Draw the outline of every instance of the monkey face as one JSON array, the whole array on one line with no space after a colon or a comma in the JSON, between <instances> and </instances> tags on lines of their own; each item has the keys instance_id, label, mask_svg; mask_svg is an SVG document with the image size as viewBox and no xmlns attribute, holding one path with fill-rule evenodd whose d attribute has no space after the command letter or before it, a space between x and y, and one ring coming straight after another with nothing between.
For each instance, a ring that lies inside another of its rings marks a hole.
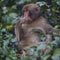
<instances>
[{"instance_id":1,"label":"monkey face","mask_svg":"<svg viewBox=\"0 0 60 60\"><path fill-rule=\"evenodd\" d=\"M40 7L36 4L28 4L24 6L22 10L24 20L29 21L29 22L37 19L40 15Z\"/></svg>"}]
</instances>

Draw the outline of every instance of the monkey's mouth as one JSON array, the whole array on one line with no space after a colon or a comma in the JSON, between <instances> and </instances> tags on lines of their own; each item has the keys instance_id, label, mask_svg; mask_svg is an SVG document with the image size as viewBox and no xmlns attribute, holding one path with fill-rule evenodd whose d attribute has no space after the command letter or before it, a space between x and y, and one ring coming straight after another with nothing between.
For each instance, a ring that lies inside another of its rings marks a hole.
<instances>
[{"instance_id":1,"label":"monkey's mouth","mask_svg":"<svg viewBox=\"0 0 60 60\"><path fill-rule=\"evenodd\" d=\"M24 17L24 15L21 19L23 24L24 23L28 23L32 22L32 19L29 17Z\"/></svg>"}]
</instances>

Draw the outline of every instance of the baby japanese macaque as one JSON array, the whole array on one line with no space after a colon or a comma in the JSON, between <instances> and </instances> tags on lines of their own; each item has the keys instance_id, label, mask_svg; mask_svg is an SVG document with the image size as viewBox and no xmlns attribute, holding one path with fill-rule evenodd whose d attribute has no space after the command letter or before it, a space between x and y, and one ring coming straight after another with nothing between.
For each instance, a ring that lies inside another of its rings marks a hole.
<instances>
[{"instance_id":1,"label":"baby japanese macaque","mask_svg":"<svg viewBox=\"0 0 60 60\"><path fill-rule=\"evenodd\" d=\"M48 23L47 19L44 18L43 16L41 16L41 11L40 11L40 7L37 4L28 4L24 6L22 10L22 18L16 23L16 25L15 25L15 33L17 38L19 42L19 47L21 47L22 49L26 50L27 48L31 46L37 46L38 44L41 40L39 34L40 34L40 31L45 36L45 40L48 43L52 41L52 32L53 32L53 27ZM35 32L36 29L38 32ZM38 33L39 32L39 33Z\"/></svg>"}]
</instances>

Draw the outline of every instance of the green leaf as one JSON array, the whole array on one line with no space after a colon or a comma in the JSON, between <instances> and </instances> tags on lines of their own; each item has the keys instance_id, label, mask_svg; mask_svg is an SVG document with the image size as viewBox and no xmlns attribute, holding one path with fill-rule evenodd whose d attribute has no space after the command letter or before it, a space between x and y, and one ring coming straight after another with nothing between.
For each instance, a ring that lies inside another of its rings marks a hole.
<instances>
[{"instance_id":1,"label":"green leaf","mask_svg":"<svg viewBox=\"0 0 60 60\"><path fill-rule=\"evenodd\" d=\"M8 57L6 57L6 60L12 60Z\"/></svg>"},{"instance_id":2,"label":"green leaf","mask_svg":"<svg viewBox=\"0 0 60 60\"><path fill-rule=\"evenodd\" d=\"M53 56L58 55L56 54L60 54L60 48L56 48L55 50L54 48Z\"/></svg>"},{"instance_id":3,"label":"green leaf","mask_svg":"<svg viewBox=\"0 0 60 60\"><path fill-rule=\"evenodd\" d=\"M9 16L13 18L16 18L17 16L17 14L15 13L10 13Z\"/></svg>"},{"instance_id":4,"label":"green leaf","mask_svg":"<svg viewBox=\"0 0 60 60\"><path fill-rule=\"evenodd\" d=\"M50 55L48 55L44 57L43 56L43 60L50 60L48 59L52 56Z\"/></svg>"},{"instance_id":5,"label":"green leaf","mask_svg":"<svg viewBox=\"0 0 60 60\"><path fill-rule=\"evenodd\" d=\"M60 55L58 54L54 55L56 56L52 56L52 59L55 60L60 60Z\"/></svg>"}]
</instances>

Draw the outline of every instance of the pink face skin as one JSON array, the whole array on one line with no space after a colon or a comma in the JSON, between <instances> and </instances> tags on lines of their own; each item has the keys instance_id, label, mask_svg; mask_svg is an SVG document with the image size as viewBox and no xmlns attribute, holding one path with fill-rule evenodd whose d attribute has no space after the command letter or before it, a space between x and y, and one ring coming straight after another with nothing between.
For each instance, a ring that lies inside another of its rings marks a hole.
<instances>
[{"instance_id":1,"label":"pink face skin","mask_svg":"<svg viewBox=\"0 0 60 60\"><path fill-rule=\"evenodd\" d=\"M29 16L29 11L25 11L22 18L20 24L21 22L21 24L32 20L31 19Z\"/></svg>"}]
</instances>

